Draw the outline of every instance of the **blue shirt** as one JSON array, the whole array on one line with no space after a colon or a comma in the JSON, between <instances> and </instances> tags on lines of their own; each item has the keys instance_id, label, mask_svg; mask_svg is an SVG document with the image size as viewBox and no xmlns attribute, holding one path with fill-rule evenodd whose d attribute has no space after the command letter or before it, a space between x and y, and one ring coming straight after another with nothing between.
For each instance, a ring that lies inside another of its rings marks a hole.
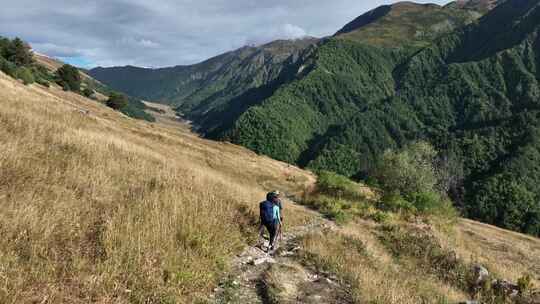
<instances>
[{"instance_id":1,"label":"blue shirt","mask_svg":"<svg viewBox=\"0 0 540 304\"><path fill-rule=\"evenodd\" d=\"M274 222L281 223L280 209L279 205L275 204L273 206L272 215L273 213L273 218Z\"/></svg>"}]
</instances>

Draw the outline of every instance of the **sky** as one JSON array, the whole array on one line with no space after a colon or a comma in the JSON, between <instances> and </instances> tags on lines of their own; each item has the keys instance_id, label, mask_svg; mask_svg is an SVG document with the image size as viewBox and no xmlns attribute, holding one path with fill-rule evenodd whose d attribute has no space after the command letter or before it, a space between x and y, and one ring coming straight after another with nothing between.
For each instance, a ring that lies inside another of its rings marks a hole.
<instances>
[{"instance_id":1,"label":"sky","mask_svg":"<svg viewBox=\"0 0 540 304\"><path fill-rule=\"evenodd\" d=\"M246 0L106 0L92 1L86 0L0 0L1 5L0 16L0 36L13 38L17 36L30 43L35 51L81 67L134 65L148 67L159 67L192 64L246 45L257 45L277 39L293 39L308 36L321 37L332 35L344 25L358 16L380 5L398 2L389 0ZM444 4L448 2L443 0L423 1L415 2Z\"/></svg>"}]
</instances>

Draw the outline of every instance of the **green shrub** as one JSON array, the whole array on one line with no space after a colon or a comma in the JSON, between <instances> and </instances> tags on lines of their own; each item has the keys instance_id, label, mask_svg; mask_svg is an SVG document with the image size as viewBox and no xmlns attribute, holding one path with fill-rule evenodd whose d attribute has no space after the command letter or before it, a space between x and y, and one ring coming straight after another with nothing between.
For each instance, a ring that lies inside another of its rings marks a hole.
<instances>
[{"instance_id":1,"label":"green shrub","mask_svg":"<svg viewBox=\"0 0 540 304\"><path fill-rule=\"evenodd\" d=\"M385 193L381 200L377 205L378 208L385 211L410 213L413 214L417 212L416 208L413 204L402 197L399 193L395 192L391 192L389 193Z\"/></svg>"},{"instance_id":2,"label":"green shrub","mask_svg":"<svg viewBox=\"0 0 540 304\"><path fill-rule=\"evenodd\" d=\"M107 106L112 108L116 110L120 110L124 108L128 105L128 99L125 95L116 93L112 93L106 103Z\"/></svg>"},{"instance_id":3,"label":"green shrub","mask_svg":"<svg viewBox=\"0 0 540 304\"><path fill-rule=\"evenodd\" d=\"M16 74L16 78L22 80L25 85L31 84L35 82L35 78L33 73L31 69L25 67L21 67L17 69Z\"/></svg>"},{"instance_id":4,"label":"green shrub","mask_svg":"<svg viewBox=\"0 0 540 304\"><path fill-rule=\"evenodd\" d=\"M359 185L348 178L344 176L332 172L326 171L320 171L317 182L317 190L322 193L339 198L348 198L354 200L363 200L364 198L363 194L360 192Z\"/></svg>"},{"instance_id":5,"label":"green shrub","mask_svg":"<svg viewBox=\"0 0 540 304\"><path fill-rule=\"evenodd\" d=\"M526 274L524 275L518 279L517 283L519 292L521 295L525 295L526 294L531 290L533 289L533 285L531 276L528 274Z\"/></svg>"},{"instance_id":6,"label":"green shrub","mask_svg":"<svg viewBox=\"0 0 540 304\"><path fill-rule=\"evenodd\" d=\"M49 81L44 79L40 77L36 79L36 83L37 83L45 87L49 88L50 86L50 85Z\"/></svg>"},{"instance_id":7,"label":"green shrub","mask_svg":"<svg viewBox=\"0 0 540 304\"><path fill-rule=\"evenodd\" d=\"M0 70L6 74L10 76L15 78L16 76L17 69L16 65L2 58L0 58Z\"/></svg>"},{"instance_id":8,"label":"green shrub","mask_svg":"<svg viewBox=\"0 0 540 304\"><path fill-rule=\"evenodd\" d=\"M81 77L78 69L75 67L68 64L65 64L56 71L57 82L64 90L69 91L79 92L81 85Z\"/></svg>"},{"instance_id":9,"label":"green shrub","mask_svg":"<svg viewBox=\"0 0 540 304\"><path fill-rule=\"evenodd\" d=\"M378 167L374 174L385 193L379 205L381 209L397 212L397 211L415 214L424 214L441 215L447 217L454 217L456 213L452 206L451 202L446 198L446 193L442 193L438 192L441 179L437 169L437 152L430 144L423 142L417 142L406 147L400 151L388 151L384 153L381 163Z\"/></svg>"},{"instance_id":10,"label":"green shrub","mask_svg":"<svg viewBox=\"0 0 540 304\"><path fill-rule=\"evenodd\" d=\"M376 211L370 215L370 218L376 222L379 223L383 223L387 222L389 218L389 214L385 212L377 210L378 211Z\"/></svg>"},{"instance_id":11,"label":"green shrub","mask_svg":"<svg viewBox=\"0 0 540 304\"><path fill-rule=\"evenodd\" d=\"M437 178L434 165L437 154L436 150L429 144L424 142L416 142L399 151L386 151L382 157L381 164L375 172L375 174L383 190L393 192L398 192L402 195L407 196L408 194L434 190L437 183Z\"/></svg>"},{"instance_id":12,"label":"green shrub","mask_svg":"<svg viewBox=\"0 0 540 304\"><path fill-rule=\"evenodd\" d=\"M423 191L421 192L417 192L409 194L408 197L412 203L417 210L422 213L428 213L439 208L442 202L442 200L439 194L432 191Z\"/></svg>"},{"instance_id":13,"label":"green shrub","mask_svg":"<svg viewBox=\"0 0 540 304\"><path fill-rule=\"evenodd\" d=\"M352 217L355 213L353 206L358 204L341 199L324 195L320 195L303 202L310 207L317 210L326 217L335 221L340 224L348 222Z\"/></svg>"},{"instance_id":14,"label":"green shrub","mask_svg":"<svg viewBox=\"0 0 540 304\"><path fill-rule=\"evenodd\" d=\"M95 92L91 89L87 87L83 89L82 94L84 96L89 98L93 95L94 95Z\"/></svg>"}]
</instances>

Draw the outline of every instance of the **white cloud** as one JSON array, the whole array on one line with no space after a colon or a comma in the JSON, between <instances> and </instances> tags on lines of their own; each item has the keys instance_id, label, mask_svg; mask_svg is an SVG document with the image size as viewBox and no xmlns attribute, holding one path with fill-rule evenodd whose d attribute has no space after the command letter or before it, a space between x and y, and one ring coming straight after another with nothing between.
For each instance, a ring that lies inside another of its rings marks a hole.
<instances>
[{"instance_id":1,"label":"white cloud","mask_svg":"<svg viewBox=\"0 0 540 304\"><path fill-rule=\"evenodd\" d=\"M45 54L52 57L77 57L82 55L84 51L67 46L59 45L52 43L47 42L45 43L32 43L31 45L32 49L40 53Z\"/></svg>"},{"instance_id":2,"label":"white cloud","mask_svg":"<svg viewBox=\"0 0 540 304\"><path fill-rule=\"evenodd\" d=\"M291 24L286 23L288 24L283 25L282 29L283 33L283 38L288 39L296 39L305 37L308 35L304 29L298 26Z\"/></svg>"},{"instance_id":3,"label":"white cloud","mask_svg":"<svg viewBox=\"0 0 540 304\"><path fill-rule=\"evenodd\" d=\"M160 44L151 40L147 39L138 39L131 37L124 37L118 41L118 44L123 46L132 47L153 48L157 48L161 45Z\"/></svg>"},{"instance_id":4,"label":"white cloud","mask_svg":"<svg viewBox=\"0 0 540 304\"><path fill-rule=\"evenodd\" d=\"M394 0L359 1L355 0L281 0L265 1L243 0L162 0L158 1L136 0L50 0L46 1L24 0L13 1L1 0L2 8L0 12L0 35L12 37L19 36L33 45L40 52L57 57L82 56L97 65L123 65L127 64L158 67L194 63L247 44L259 44L275 39L294 39L307 35L320 37L332 34L357 16L379 5L398 2ZM433 0L442 5L449 0ZM419 2L434 2L427 0L419 0Z\"/></svg>"}]
</instances>

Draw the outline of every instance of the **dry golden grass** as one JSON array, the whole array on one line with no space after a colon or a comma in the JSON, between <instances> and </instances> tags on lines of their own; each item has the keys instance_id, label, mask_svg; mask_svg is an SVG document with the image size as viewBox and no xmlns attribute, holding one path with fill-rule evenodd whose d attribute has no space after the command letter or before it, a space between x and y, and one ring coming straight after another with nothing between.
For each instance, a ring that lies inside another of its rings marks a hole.
<instances>
[{"instance_id":1,"label":"dry golden grass","mask_svg":"<svg viewBox=\"0 0 540 304\"><path fill-rule=\"evenodd\" d=\"M198 295L207 293L227 266L227 259L244 246L254 231L258 201L262 200L266 190L279 187L290 194L298 194L315 180L309 173L232 145L207 141L171 125L151 124L130 119L95 102L72 93L32 86L26 87L0 73L0 236L0 298L2 303L192 303ZM299 208L290 205L286 210L288 225L303 224L310 215Z\"/></svg>"},{"instance_id":2,"label":"dry golden grass","mask_svg":"<svg viewBox=\"0 0 540 304\"><path fill-rule=\"evenodd\" d=\"M374 233L374 227L366 222L362 222L362 224L352 223L341 229L325 234L314 234L304 239L304 245L307 252L313 256L314 263L329 269L337 273L351 285L351 290L355 303L383 303L387 304L398 303L447 303L442 300L447 300L451 303L456 303L466 298L464 294L452 287L445 284L436 278L416 269L413 264L406 261L397 262L382 246Z\"/></svg>"},{"instance_id":3,"label":"dry golden grass","mask_svg":"<svg viewBox=\"0 0 540 304\"><path fill-rule=\"evenodd\" d=\"M540 288L540 239L530 236L506 230L489 225L469 220L462 219L456 227L454 234L449 237L449 245L457 251L458 255L467 260L472 260L480 263L486 266L491 271L499 276L510 280L514 282L519 278L528 273L532 276L534 285Z\"/></svg>"},{"instance_id":4,"label":"dry golden grass","mask_svg":"<svg viewBox=\"0 0 540 304\"><path fill-rule=\"evenodd\" d=\"M297 168L256 154L238 146L201 139L170 117L162 117L157 124L134 120L78 95L53 88L45 89L35 85L26 87L0 73L0 303L192 303L202 295L207 295L227 267L227 260L256 236L257 206L267 190L278 188L292 195L299 195L316 182L313 175ZM333 270L349 282L355 299L361 303L437 303L443 300L457 302L467 297L463 292L420 269L415 259L395 259L380 239L380 224L365 220L357 220L326 234L314 233L304 239L303 246L312 263ZM483 263L497 276L514 281L527 271L537 279L540 275L540 240L471 221L461 220L451 229L433 231L439 241L466 261ZM286 222L289 227L305 223L315 214L289 203L286 207ZM399 221L399 217L390 217L390 221Z\"/></svg>"},{"instance_id":5,"label":"dry golden grass","mask_svg":"<svg viewBox=\"0 0 540 304\"><path fill-rule=\"evenodd\" d=\"M429 257L404 256L396 259L380 237L384 234L381 229L381 225L369 220L358 220L326 233L314 233L305 238L303 246L306 251L306 259L315 265L337 273L350 284L356 303L456 303L469 299L470 295L455 284L441 279L430 270L438 265L429 266ZM397 219L389 224L423 230L434 236L441 246L457 254L464 264L479 263L487 267L496 278L502 278L517 282L518 278L528 273L534 278L540 278L540 240L535 238L468 220L461 220L453 226L447 227L443 230L430 225L405 223ZM538 280L534 280L533 285L539 287ZM446 271L444 269L434 271Z\"/></svg>"}]
</instances>

